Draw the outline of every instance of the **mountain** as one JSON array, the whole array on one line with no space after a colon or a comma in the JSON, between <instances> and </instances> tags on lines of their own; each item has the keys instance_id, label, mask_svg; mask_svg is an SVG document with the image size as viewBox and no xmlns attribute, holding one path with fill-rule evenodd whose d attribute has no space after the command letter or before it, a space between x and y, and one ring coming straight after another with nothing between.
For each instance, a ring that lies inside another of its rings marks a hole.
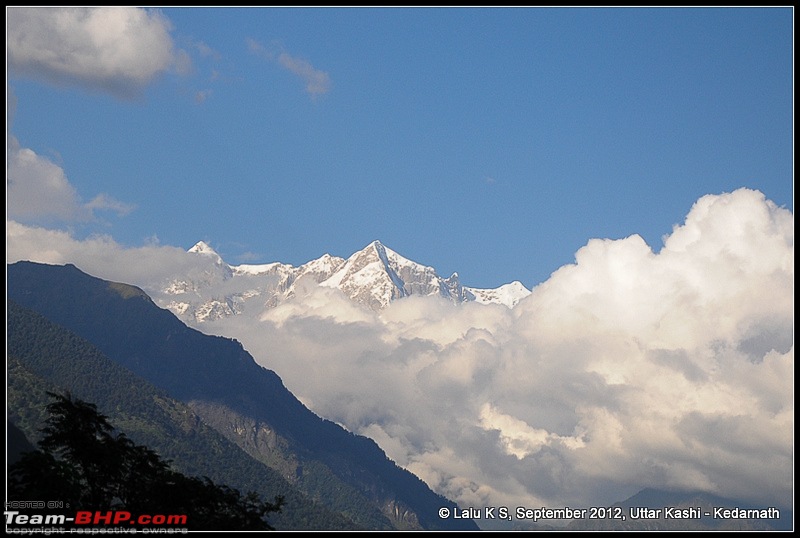
<instances>
[{"instance_id":1,"label":"mountain","mask_svg":"<svg viewBox=\"0 0 800 538\"><path fill-rule=\"evenodd\" d=\"M240 447L253 458L279 472L288 482L314 500L365 528L408 529L477 529L472 520L442 520L437 516L440 507L456 508L453 503L431 491L420 479L394 464L372 440L353 434L311 412L288 391L275 373L258 365L236 340L205 335L184 325L174 314L157 306L140 288L93 278L72 265L54 266L20 261L7 267L8 300L14 301L83 338L110 359L183 403L200 419ZM205 252L216 269L225 274L226 266Z\"/></svg>"},{"instance_id":2,"label":"mountain","mask_svg":"<svg viewBox=\"0 0 800 538\"><path fill-rule=\"evenodd\" d=\"M12 465L19 460L23 453L36 450L36 447L31 444L24 432L17 427L14 423L7 419L7 461L8 465Z\"/></svg>"},{"instance_id":3,"label":"mountain","mask_svg":"<svg viewBox=\"0 0 800 538\"><path fill-rule=\"evenodd\" d=\"M375 311L380 311L396 300L413 295L424 296L440 296L455 303L474 302L485 304L500 304L511 308L530 293L520 282L516 281L494 289L482 289L462 286L457 272L445 279L432 268L407 259L376 241L345 259L326 254L298 267L280 263L230 266L210 246L201 241L187 251L202 257L204 263L200 269L193 269L187 274L176 275L158 289L149 290L157 303L189 322L211 321L234 315L259 316L264 309L274 307L316 286L337 289L354 302Z\"/></svg>"},{"instance_id":4,"label":"mountain","mask_svg":"<svg viewBox=\"0 0 800 538\"><path fill-rule=\"evenodd\" d=\"M107 357L89 342L10 299L7 306L7 402L9 463L20 453L36 449L28 440L38 440L47 417L45 407L53 401L46 392L67 393L94 404L130 439L154 450L170 461L173 468L194 476L207 476L216 482L235 487L242 492L255 491L268 500L277 495L284 496L286 503L284 511L270 517L270 522L285 530L320 529L350 529L360 527L348 518L317 503L293 485L278 472L259 462L207 424L187 405L170 398L168 394Z\"/></svg>"}]
</instances>

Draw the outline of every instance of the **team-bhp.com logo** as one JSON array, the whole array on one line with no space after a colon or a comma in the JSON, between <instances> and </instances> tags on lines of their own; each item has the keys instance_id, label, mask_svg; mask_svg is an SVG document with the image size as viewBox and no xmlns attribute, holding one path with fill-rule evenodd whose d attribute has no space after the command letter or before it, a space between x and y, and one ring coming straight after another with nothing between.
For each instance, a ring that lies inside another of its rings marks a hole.
<instances>
[{"instance_id":1,"label":"team-bhp.com logo","mask_svg":"<svg viewBox=\"0 0 800 538\"><path fill-rule=\"evenodd\" d=\"M31 525L48 526L123 526L127 525L136 526L170 526L187 525L187 515L146 514L134 515L127 511L77 511L73 517L69 517L63 514L25 514L12 510L4 511L6 526L27 526Z\"/></svg>"}]
</instances>

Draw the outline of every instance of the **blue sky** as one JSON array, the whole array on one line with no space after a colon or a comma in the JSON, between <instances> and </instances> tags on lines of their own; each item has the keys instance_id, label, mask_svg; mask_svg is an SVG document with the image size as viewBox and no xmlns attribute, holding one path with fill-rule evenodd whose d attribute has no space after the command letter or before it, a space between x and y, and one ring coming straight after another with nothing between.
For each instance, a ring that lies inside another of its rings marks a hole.
<instances>
[{"instance_id":1,"label":"blue sky","mask_svg":"<svg viewBox=\"0 0 800 538\"><path fill-rule=\"evenodd\" d=\"M72 69L38 60L32 49L70 51L71 34L43 36L40 43L9 41L7 82L12 101L8 136L60 170L86 212L79 218L35 207L19 214L10 196L7 214L21 223L68 230L78 239L100 232L129 247L152 243L188 248L203 239L231 263L304 263L327 252L344 258L376 239L408 258L435 267L442 276L458 270L464 285L491 288L518 279L530 288L567 263L589 239L641 235L655 252L700 196L750 187L793 212L793 12L790 8L652 9L470 9L162 8L137 21L162 39L147 41L145 32L125 37L145 64L138 73L127 72L133 62L102 57L102 65ZM9 34L28 23L12 16L8 23ZM74 19L75 40L84 29L79 17ZM98 51L108 50L107 41L94 41Z\"/></svg>"}]
</instances>

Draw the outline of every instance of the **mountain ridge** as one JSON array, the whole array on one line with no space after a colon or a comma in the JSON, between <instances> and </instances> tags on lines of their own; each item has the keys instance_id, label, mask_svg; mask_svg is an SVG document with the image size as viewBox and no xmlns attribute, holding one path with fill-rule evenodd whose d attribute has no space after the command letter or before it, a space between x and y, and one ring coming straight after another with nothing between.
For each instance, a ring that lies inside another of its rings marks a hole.
<instances>
[{"instance_id":1,"label":"mountain ridge","mask_svg":"<svg viewBox=\"0 0 800 538\"><path fill-rule=\"evenodd\" d=\"M10 456L13 446L11 432L17 430L17 445L27 450L36 450L28 440L39 440L46 419L45 406L50 403L47 392L68 393L97 405L127 437L155 450L177 469L188 474L206 476L243 491L255 491L268 498L282 494L287 501L286 510L273 519L281 528L298 530L313 528L344 529L360 527L352 521L312 500L273 469L258 462L214 429L187 405L170 398L167 393L104 355L91 343L33 310L9 300L7 305L8 329L7 407Z\"/></svg>"},{"instance_id":2,"label":"mountain ridge","mask_svg":"<svg viewBox=\"0 0 800 538\"><path fill-rule=\"evenodd\" d=\"M411 296L437 296L457 304L472 302L483 304L497 304L512 308L531 293L521 282L516 281L491 289L472 288L461 284L458 272L446 278L439 275L434 268L408 259L376 240L346 259L327 254L298 266L281 263L230 265L207 243L201 240L186 252L205 257L210 262L207 267L192 274L176 275L160 288L147 290L158 303L188 322L214 321L225 317L244 314L259 315L263 311L293 299L316 287L339 290L347 299L372 311L380 312L396 300Z\"/></svg>"},{"instance_id":3,"label":"mountain ridge","mask_svg":"<svg viewBox=\"0 0 800 538\"><path fill-rule=\"evenodd\" d=\"M330 481L314 485L319 501L325 501L323 493L340 482L380 509L398 528L457 529L476 529L475 522L442 520L437 515L441 506L455 507L454 503L434 493L417 477L392 462L373 440L353 434L313 413L286 389L278 375L256 363L239 342L228 338L209 336L187 326L172 313L159 307L138 288L105 281L86 274L73 265L57 266L23 261L7 266L8 297L88 340L107 356L187 404L207 422L216 424L223 435L243 447L254 426L262 435L258 445L271 451L268 455L286 458L279 447L289 446L294 456L292 479L300 483L305 473L318 469L317 480ZM223 416L246 419L248 428L234 428Z\"/></svg>"}]
</instances>

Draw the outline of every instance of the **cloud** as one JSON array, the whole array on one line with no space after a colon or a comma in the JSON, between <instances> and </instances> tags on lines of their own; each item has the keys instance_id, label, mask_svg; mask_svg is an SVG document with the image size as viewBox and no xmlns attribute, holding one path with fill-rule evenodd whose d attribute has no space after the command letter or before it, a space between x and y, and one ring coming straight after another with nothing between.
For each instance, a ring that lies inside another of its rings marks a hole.
<instances>
[{"instance_id":1,"label":"cloud","mask_svg":"<svg viewBox=\"0 0 800 538\"><path fill-rule=\"evenodd\" d=\"M555 441L563 442L575 448L583 447L585 443L581 437L564 437L551 433L546 430L532 428L525 422L500 412L487 402L481 408L479 418L481 427L487 430L495 430L499 433L500 439L507 453L513 455L520 460L531 454L538 452Z\"/></svg>"},{"instance_id":2,"label":"cloud","mask_svg":"<svg viewBox=\"0 0 800 538\"><path fill-rule=\"evenodd\" d=\"M203 73L203 78L209 83L229 78L222 73L229 71L232 67L221 53L204 42L195 40L189 38L185 40L187 48L198 56L196 63L192 64L190 59L190 68ZM195 92L195 102L199 103L204 101L211 96L212 90L206 88Z\"/></svg>"},{"instance_id":3,"label":"cloud","mask_svg":"<svg viewBox=\"0 0 800 538\"><path fill-rule=\"evenodd\" d=\"M8 217L25 220L42 217L52 217L62 220L84 220L88 218L88 213L80 204L77 192L67 179L62 168L27 148L21 148L17 140L11 136L8 148L7 206Z\"/></svg>"},{"instance_id":4,"label":"cloud","mask_svg":"<svg viewBox=\"0 0 800 538\"><path fill-rule=\"evenodd\" d=\"M195 49L204 57L209 58L215 61L222 61L222 54L205 43L201 41L197 41L192 44Z\"/></svg>"},{"instance_id":5,"label":"cloud","mask_svg":"<svg viewBox=\"0 0 800 538\"><path fill-rule=\"evenodd\" d=\"M315 98L329 92L331 87L331 82L329 74L316 68L306 60L292 55L284 51L270 50L254 39L247 37L246 42L250 52L270 61L275 62L282 67L297 76L304 82L308 94Z\"/></svg>"},{"instance_id":6,"label":"cloud","mask_svg":"<svg viewBox=\"0 0 800 538\"><path fill-rule=\"evenodd\" d=\"M267 49L259 42L253 38L247 37L245 41L250 52L269 60L271 60L274 58L274 54Z\"/></svg>"},{"instance_id":7,"label":"cloud","mask_svg":"<svg viewBox=\"0 0 800 538\"><path fill-rule=\"evenodd\" d=\"M285 52L278 55L278 62L285 68L302 79L306 85L306 90L310 95L315 96L321 95L326 93L330 90L331 84L330 78L327 72L321 71L313 67L310 63L303 59L292 56Z\"/></svg>"},{"instance_id":8,"label":"cloud","mask_svg":"<svg viewBox=\"0 0 800 538\"><path fill-rule=\"evenodd\" d=\"M29 148L22 148L15 137L9 136L7 149L8 155L7 182L7 217L29 223L86 222L93 220L97 211L113 211L122 217L133 210L134 206L120 202L105 194L99 194L87 203L83 203L74 186L69 182L63 169L45 157L39 155Z\"/></svg>"},{"instance_id":9,"label":"cloud","mask_svg":"<svg viewBox=\"0 0 800 538\"><path fill-rule=\"evenodd\" d=\"M722 495L784 506L791 503L793 428L793 216L754 191L742 189L732 193L701 198L656 254L638 235L619 240L593 239L576 253L576 262L561 268L514 309L472 304L456 306L437 298L412 297L396 302L378 316L352 313L319 290L264 313L259 324L248 327L236 318L201 325L204 330L237 337L262 363L280 374L288 387L317 412L359 433L373 435L395 461L417 473L438 491L468 505L586 506L618 501L645 487L702 489Z\"/></svg>"},{"instance_id":10,"label":"cloud","mask_svg":"<svg viewBox=\"0 0 800 538\"><path fill-rule=\"evenodd\" d=\"M195 95L195 99L194 99L197 104L200 104L206 101L212 94L213 90L209 89L205 89L196 92Z\"/></svg>"},{"instance_id":11,"label":"cloud","mask_svg":"<svg viewBox=\"0 0 800 538\"><path fill-rule=\"evenodd\" d=\"M84 205L85 208L93 211L97 210L110 211L114 212L120 216L125 216L134 210L136 206L118 201L106 194L100 194Z\"/></svg>"},{"instance_id":12,"label":"cloud","mask_svg":"<svg viewBox=\"0 0 800 538\"><path fill-rule=\"evenodd\" d=\"M100 278L152 288L164 284L175 273L168 266L174 263L179 272L191 272L203 258L189 254L182 248L159 245L158 238L149 238L143 247L130 248L117 244L110 235L95 235L83 240L76 240L70 232L26 225L11 220L6 222L7 234L7 263L23 260L52 264L73 263L82 270Z\"/></svg>"},{"instance_id":13,"label":"cloud","mask_svg":"<svg viewBox=\"0 0 800 538\"><path fill-rule=\"evenodd\" d=\"M120 98L128 99L138 96L149 83L159 75L174 67L179 72L186 72L188 57L183 51L175 51L170 34L171 24L159 11L117 6L86 8L29 8L13 7L7 9L7 54L9 70L14 73L39 79L59 86L67 85L103 91Z\"/></svg>"},{"instance_id":14,"label":"cloud","mask_svg":"<svg viewBox=\"0 0 800 538\"><path fill-rule=\"evenodd\" d=\"M656 253L637 235L618 240L592 239L576 253L575 262L559 269L514 308L470 303L457 306L437 297L410 297L397 301L379 314L356 306L335 289L307 286L281 306L200 325L201 330L236 338L264 365L280 374L286 385L317 413L375 439L398 464L416 473L438 492L466 506L600 506L623 499L646 487L700 489L766 506L791 507L793 486L794 376L793 214L750 189L699 198L682 224L677 224ZM214 270L206 259L169 247L122 248L105 236L77 242L65 234L11 223L7 233L9 261L22 257L55 263L70 262L97 276L135 283L158 297L159 286L181 274Z\"/></svg>"}]
</instances>

